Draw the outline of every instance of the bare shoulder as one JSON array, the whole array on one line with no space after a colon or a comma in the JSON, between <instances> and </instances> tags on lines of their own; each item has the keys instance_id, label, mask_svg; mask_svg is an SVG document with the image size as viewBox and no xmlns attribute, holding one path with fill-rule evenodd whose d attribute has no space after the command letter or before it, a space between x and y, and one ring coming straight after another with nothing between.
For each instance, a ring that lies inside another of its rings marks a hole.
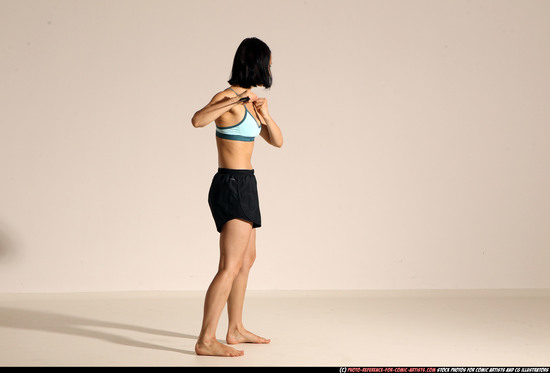
<instances>
[{"instance_id":1,"label":"bare shoulder","mask_svg":"<svg viewBox=\"0 0 550 373\"><path fill-rule=\"evenodd\" d=\"M214 103L226 100L235 97L235 95L229 88L215 94L212 99L210 103Z\"/></svg>"}]
</instances>

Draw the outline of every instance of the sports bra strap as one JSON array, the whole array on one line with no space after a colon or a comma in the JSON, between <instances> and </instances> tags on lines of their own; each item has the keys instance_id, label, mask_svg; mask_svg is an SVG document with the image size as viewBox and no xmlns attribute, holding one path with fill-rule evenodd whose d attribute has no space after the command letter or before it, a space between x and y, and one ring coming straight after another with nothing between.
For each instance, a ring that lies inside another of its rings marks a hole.
<instances>
[{"instance_id":1,"label":"sports bra strap","mask_svg":"<svg viewBox=\"0 0 550 373\"><path fill-rule=\"evenodd\" d=\"M253 105L254 110L256 114L256 116L260 122L260 124L264 124L261 120L256 109L255 105ZM230 87L228 88L231 89L237 96L238 98L239 94ZM245 108L248 112L248 110L245 105Z\"/></svg>"}]
</instances>

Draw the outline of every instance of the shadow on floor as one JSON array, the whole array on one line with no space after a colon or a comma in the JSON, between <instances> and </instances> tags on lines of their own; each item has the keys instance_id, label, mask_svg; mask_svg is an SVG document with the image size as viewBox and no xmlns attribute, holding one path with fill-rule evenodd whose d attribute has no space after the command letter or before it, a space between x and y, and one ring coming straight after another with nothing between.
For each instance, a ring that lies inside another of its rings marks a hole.
<instances>
[{"instance_id":1,"label":"shadow on floor","mask_svg":"<svg viewBox=\"0 0 550 373\"><path fill-rule=\"evenodd\" d=\"M179 333L133 325L106 321L96 320L44 311L28 310L18 308L4 307L0 307L0 327L35 330L79 336L98 339L113 343L135 347L168 351L192 355L196 355L194 351L176 349L169 347L136 340L126 337L102 331L87 329L90 327L95 327L108 328L133 331L163 336L182 338L197 339L198 336Z\"/></svg>"}]
</instances>

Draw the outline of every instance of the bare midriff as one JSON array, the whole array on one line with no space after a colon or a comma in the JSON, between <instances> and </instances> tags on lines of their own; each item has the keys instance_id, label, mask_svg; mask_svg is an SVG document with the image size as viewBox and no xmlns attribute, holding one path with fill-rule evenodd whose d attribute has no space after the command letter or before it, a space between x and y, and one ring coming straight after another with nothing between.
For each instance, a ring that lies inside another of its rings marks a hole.
<instances>
[{"instance_id":1,"label":"bare midriff","mask_svg":"<svg viewBox=\"0 0 550 373\"><path fill-rule=\"evenodd\" d=\"M218 165L220 168L239 169L253 169L251 161L254 145L254 141L246 142L248 141L241 141L229 140L216 137L216 140L218 152Z\"/></svg>"}]
</instances>

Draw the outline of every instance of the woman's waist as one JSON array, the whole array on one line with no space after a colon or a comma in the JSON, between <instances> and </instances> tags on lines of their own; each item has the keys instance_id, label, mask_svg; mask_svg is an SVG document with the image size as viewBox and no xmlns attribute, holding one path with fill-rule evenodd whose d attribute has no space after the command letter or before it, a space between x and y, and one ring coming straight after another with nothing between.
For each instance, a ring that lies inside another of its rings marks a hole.
<instances>
[{"instance_id":1,"label":"woman's waist","mask_svg":"<svg viewBox=\"0 0 550 373\"><path fill-rule=\"evenodd\" d=\"M217 173L221 174L225 174L236 175L234 174L241 175L254 175L254 169L244 169L228 168L218 167Z\"/></svg>"},{"instance_id":2,"label":"woman's waist","mask_svg":"<svg viewBox=\"0 0 550 373\"><path fill-rule=\"evenodd\" d=\"M219 160L218 163L218 167L222 169L241 170L253 170L254 168L251 163L252 162L247 162L227 161Z\"/></svg>"},{"instance_id":3,"label":"woman's waist","mask_svg":"<svg viewBox=\"0 0 550 373\"><path fill-rule=\"evenodd\" d=\"M251 162L253 151L253 143L247 143L235 141L235 143L229 144L220 144L218 141L218 163L220 168L237 169L253 169Z\"/></svg>"}]
</instances>

